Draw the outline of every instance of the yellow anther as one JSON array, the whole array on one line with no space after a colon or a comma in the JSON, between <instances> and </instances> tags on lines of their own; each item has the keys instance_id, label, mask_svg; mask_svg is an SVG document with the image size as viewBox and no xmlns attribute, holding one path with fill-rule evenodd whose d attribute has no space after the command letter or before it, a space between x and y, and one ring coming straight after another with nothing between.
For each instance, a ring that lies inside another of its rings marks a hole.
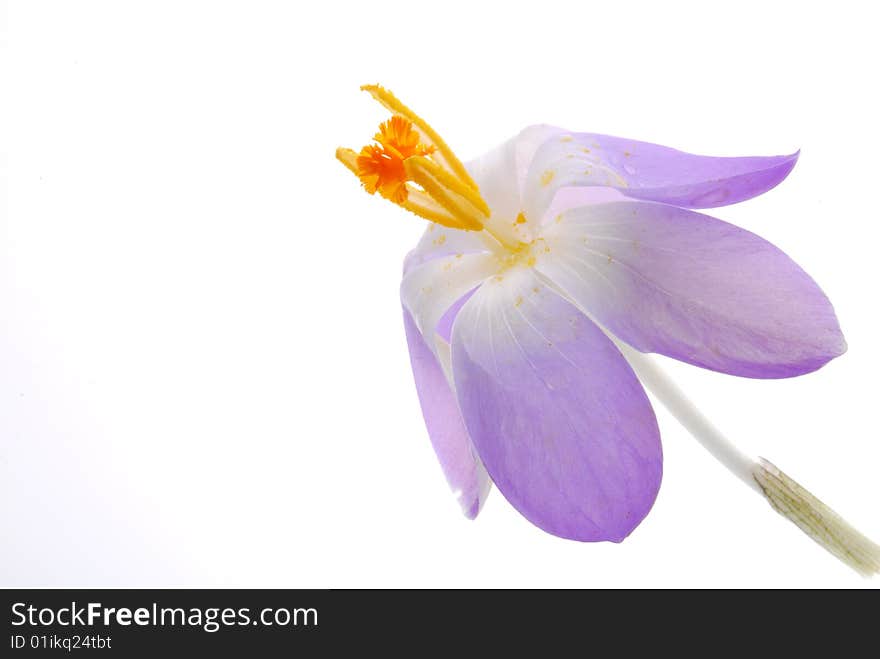
<instances>
[{"instance_id":1,"label":"yellow anther","mask_svg":"<svg viewBox=\"0 0 880 659\"><path fill-rule=\"evenodd\" d=\"M450 228L462 230L477 230L480 228L463 224L461 220L450 213L436 202L425 192L408 185L409 193L408 200L400 205L406 209L423 218Z\"/></svg>"},{"instance_id":2,"label":"yellow anther","mask_svg":"<svg viewBox=\"0 0 880 659\"><path fill-rule=\"evenodd\" d=\"M350 149L342 147L336 149L336 158L357 176L357 164L356 166L357 153Z\"/></svg>"},{"instance_id":3,"label":"yellow anther","mask_svg":"<svg viewBox=\"0 0 880 659\"><path fill-rule=\"evenodd\" d=\"M424 191L418 189L411 184L406 184L407 194L406 200L399 204L404 208L425 219L454 229L467 230L474 229L473 225L467 225L458 219L442 206L436 202ZM336 152L337 159L356 175L358 176L357 153L350 149L339 147Z\"/></svg>"},{"instance_id":4,"label":"yellow anther","mask_svg":"<svg viewBox=\"0 0 880 659\"><path fill-rule=\"evenodd\" d=\"M414 130L410 121L400 116L396 115L381 124L374 138L378 144L368 145L362 148L355 161L356 169L353 170L359 177L367 191L372 194L378 191L384 197L398 204L405 202L408 195L406 171L403 164L406 159L415 156L425 156L435 152L435 147L421 143L419 134Z\"/></svg>"},{"instance_id":5,"label":"yellow anther","mask_svg":"<svg viewBox=\"0 0 880 659\"><path fill-rule=\"evenodd\" d=\"M452 228L468 230L481 230L490 210L480 195L478 188L461 163L437 133L424 121L386 90L378 86L361 87L395 114L381 125L374 137L376 144L364 146L359 153L350 149L338 148L335 156L359 178L367 191L372 194L378 192L384 197L426 219Z\"/></svg>"},{"instance_id":6,"label":"yellow anther","mask_svg":"<svg viewBox=\"0 0 880 659\"><path fill-rule=\"evenodd\" d=\"M430 197L459 220L463 227L470 230L481 230L483 226L482 219L489 214L485 202L474 191L457 180L436 164L424 157L415 156L404 161L404 165L408 178L421 186Z\"/></svg>"},{"instance_id":7,"label":"yellow anther","mask_svg":"<svg viewBox=\"0 0 880 659\"><path fill-rule=\"evenodd\" d=\"M406 118L418 129L422 136L422 141L429 145L436 147L437 151L436 158L438 163L449 169L468 186L477 191L478 187L468 173L464 166L436 131L420 117L398 99L388 90L378 85L363 85L361 89L368 92L381 104L392 113Z\"/></svg>"}]
</instances>

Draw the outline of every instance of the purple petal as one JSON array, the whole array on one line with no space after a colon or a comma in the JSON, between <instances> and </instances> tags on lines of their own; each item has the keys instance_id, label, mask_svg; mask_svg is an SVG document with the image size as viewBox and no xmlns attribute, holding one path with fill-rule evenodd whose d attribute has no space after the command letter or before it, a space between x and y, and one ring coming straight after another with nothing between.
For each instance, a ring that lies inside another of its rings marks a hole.
<instances>
[{"instance_id":1,"label":"purple petal","mask_svg":"<svg viewBox=\"0 0 880 659\"><path fill-rule=\"evenodd\" d=\"M628 197L655 201L687 208L707 208L733 204L764 193L779 184L794 167L799 154L767 157L715 157L695 155L651 143L597 134L564 132L554 134L537 150L529 168L524 190L526 216L543 218L557 191L567 187L605 186L617 189Z\"/></svg>"},{"instance_id":2,"label":"purple petal","mask_svg":"<svg viewBox=\"0 0 880 659\"><path fill-rule=\"evenodd\" d=\"M477 253L444 257L433 259L417 267L408 268L402 280L400 289L402 302L432 351L437 354L436 333L439 323L450 307L482 281L494 274L498 268L497 258L489 254Z\"/></svg>"},{"instance_id":3,"label":"purple petal","mask_svg":"<svg viewBox=\"0 0 880 659\"><path fill-rule=\"evenodd\" d=\"M453 328L453 371L459 404L475 448L495 484L516 509L537 526L557 536L585 541L623 540L649 512L661 483L662 457L657 424L645 392L620 352L595 324L541 282L531 269L515 268L481 286L460 311Z\"/></svg>"},{"instance_id":4,"label":"purple petal","mask_svg":"<svg viewBox=\"0 0 880 659\"><path fill-rule=\"evenodd\" d=\"M546 231L548 252L539 259L538 268L603 326L640 351L655 352L716 371L754 378L783 378L814 371L847 349L831 304L815 282L782 251L756 235L706 215L661 204L641 202L620 202L570 209Z\"/></svg>"},{"instance_id":5,"label":"purple petal","mask_svg":"<svg viewBox=\"0 0 880 659\"><path fill-rule=\"evenodd\" d=\"M488 494L491 484L483 466L475 456L455 398L437 361L420 334L408 312L404 310L404 323L416 387L429 436L448 483L455 494L465 515L470 519L476 518Z\"/></svg>"},{"instance_id":6,"label":"purple petal","mask_svg":"<svg viewBox=\"0 0 880 659\"><path fill-rule=\"evenodd\" d=\"M444 314L439 321L436 328L436 332L438 336L448 343L451 343L452 329L455 319L461 309L470 297L476 292L477 288L475 288L457 300Z\"/></svg>"}]
</instances>

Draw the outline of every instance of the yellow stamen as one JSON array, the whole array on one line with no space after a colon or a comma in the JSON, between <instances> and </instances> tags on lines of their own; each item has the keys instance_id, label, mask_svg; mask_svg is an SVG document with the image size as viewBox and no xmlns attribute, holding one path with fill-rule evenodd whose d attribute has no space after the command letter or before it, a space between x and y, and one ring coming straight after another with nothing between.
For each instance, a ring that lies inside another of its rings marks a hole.
<instances>
[{"instance_id":1,"label":"yellow stamen","mask_svg":"<svg viewBox=\"0 0 880 659\"><path fill-rule=\"evenodd\" d=\"M448 227L467 230L482 230L491 210L480 195L478 188L461 163L437 133L424 121L386 90L378 86L361 87L395 114L381 125L374 136L375 144L364 146L359 153L350 149L338 148L335 156L360 179L365 189L371 194L378 192L382 196L420 216Z\"/></svg>"},{"instance_id":2,"label":"yellow stamen","mask_svg":"<svg viewBox=\"0 0 880 659\"><path fill-rule=\"evenodd\" d=\"M356 175L358 171L356 161L357 157L357 153L350 149L339 147L336 151L336 158L352 172Z\"/></svg>"},{"instance_id":3,"label":"yellow stamen","mask_svg":"<svg viewBox=\"0 0 880 659\"><path fill-rule=\"evenodd\" d=\"M407 171L426 171L452 193L461 197L467 201L482 214L488 216L491 212L488 206L477 191L464 184L434 162L426 157L415 156L404 161Z\"/></svg>"},{"instance_id":4,"label":"yellow stamen","mask_svg":"<svg viewBox=\"0 0 880 659\"><path fill-rule=\"evenodd\" d=\"M467 230L474 228L464 224L442 206L436 202L424 191L418 189L411 184L406 184L407 194L407 199L398 205L425 219L454 229ZM336 158L353 173L358 176L357 153L350 149L339 147L336 152Z\"/></svg>"},{"instance_id":5,"label":"yellow stamen","mask_svg":"<svg viewBox=\"0 0 880 659\"><path fill-rule=\"evenodd\" d=\"M475 203L471 196L474 192L462 184L434 163L423 157L414 157L406 160L404 164L408 177L423 188L432 199L458 219L465 228L471 230L479 230L483 228L482 218L489 213L483 213L481 206L486 205L478 195L479 205Z\"/></svg>"},{"instance_id":6,"label":"yellow stamen","mask_svg":"<svg viewBox=\"0 0 880 659\"><path fill-rule=\"evenodd\" d=\"M481 227L468 226L464 224L456 217L436 202L425 192L408 185L409 197L401 206L419 216L431 221L454 229L465 230L479 230Z\"/></svg>"},{"instance_id":7,"label":"yellow stamen","mask_svg":"<svg viewBox=\"0 0 880 659\"><path fill-rule=\"evenodd\" d=\"M477 185L470 176L464 166L436 131L414 112L400 101L389 91L378 85L363 85L361 89L371 94L377 101L394 114L402 116L416 126L421 133L425 142L437 148L438 152L436 157L438 162L449 169L470 187L477 191Z\"/></svg>"}]
</instances>

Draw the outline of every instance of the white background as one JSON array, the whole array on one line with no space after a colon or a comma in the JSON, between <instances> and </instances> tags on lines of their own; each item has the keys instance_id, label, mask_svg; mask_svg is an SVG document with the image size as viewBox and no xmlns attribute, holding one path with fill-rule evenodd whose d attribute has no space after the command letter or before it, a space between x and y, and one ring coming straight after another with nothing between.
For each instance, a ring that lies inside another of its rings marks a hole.
<instances>
[{"instance_id":1,"label":"white background","mask_svg":"<svg viewBox=\"0 0 880 659\"><path fill-rule=\"evenodd\" d=\"M763 235L787 251L817 280L833 301L851 349L821 371L792 381L752 381L662 361L711 418L747 449L771 459L875 538L880 538L877 405L880 321L876 300L880 222L874 199L878 178L877 40L869 3L407 2L348 3L14 2L8 9L2 104L8 202L0 235L0 585L475 586L621 587L630 586L873 586L830 557L722 468L659 407L665 454L664 483L652 513L624 544L580 544L548 536L522 519L495 490L477 522L462 518L432 453L420 415L403 334L398 293L402 257L422 232L424 222L364 193L333 156L335 147L366 144L384 114L357 86L380 81L430 120L465 160L536 121L641 139L714 155L768 155L803 150L790 179L763 197L712 213Z\"/></svg>"}]
</instances>

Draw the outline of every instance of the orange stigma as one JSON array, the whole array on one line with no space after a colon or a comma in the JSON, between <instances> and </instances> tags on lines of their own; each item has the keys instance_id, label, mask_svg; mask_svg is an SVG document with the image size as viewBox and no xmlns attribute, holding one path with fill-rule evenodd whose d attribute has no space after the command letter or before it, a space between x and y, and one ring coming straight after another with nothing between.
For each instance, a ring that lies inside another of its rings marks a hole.
<instances>
[{"instance_id":1,"label":"orange stigma","mask_svg":"<svg viewBox=\"0 0 880 659\"><path fill-rule=\"evenodd\" d=\"M361 87L393 115L379 126L379 130L374 136L375 143L365 146L358 152L341 147L336 150L336 158L355 174L369 193L379 192L381 196L397 204L416 215L451 228L481 232L490 211L476 184L460 161L442 139L425 121L402 103L389 91L377 85L366 85Z\"/></svg>"},{"instance_id":2,"label":"orange stigma","mask_svg":"<svg viewBox=\"0 0 880 659\"><path fill-rule=\"evenodd\" d=\"M396 115L381 124L374 138L378 144L363 146L356 160L357 174L367 191L372 194L377 191L384 197L398 204L402 204L408 199L407 175L403 160L415 156L427 156L435 151L436 147L422 144L418 133L414 130L411 122L403 117Z\"/></svg>"}]
</instances>

